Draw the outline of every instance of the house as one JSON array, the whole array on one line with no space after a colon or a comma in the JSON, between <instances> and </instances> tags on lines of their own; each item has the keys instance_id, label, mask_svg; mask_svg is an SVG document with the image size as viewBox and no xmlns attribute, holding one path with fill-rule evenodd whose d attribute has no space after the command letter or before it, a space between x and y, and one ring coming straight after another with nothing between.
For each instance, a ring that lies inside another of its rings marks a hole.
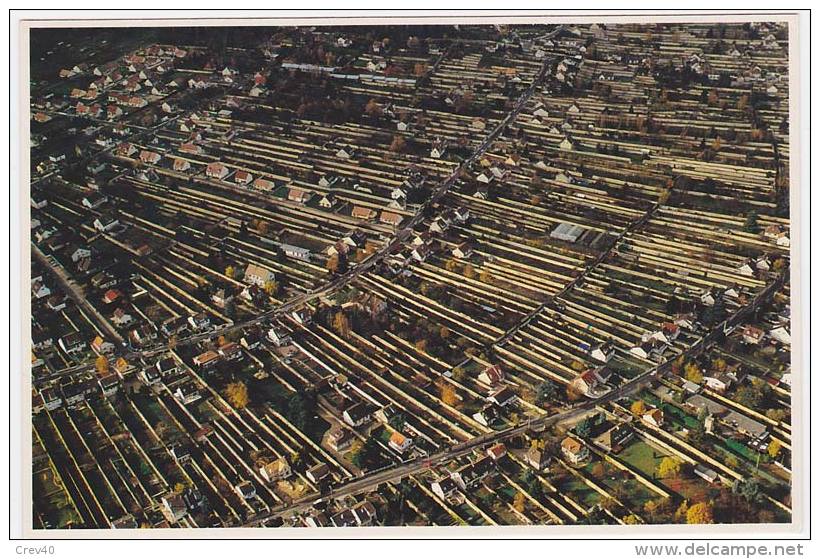
<instances>
[{"instance_id":1,"label":"house","mask_svg":"<svg viewBox=\"0 0 820 559\"><path fill-rule=\"evenodd\" d=\"M278 347L288 344L290 341L290 336L278 330L274 327L271 327L267 333L267 338L272 342Z\"/></svg>"},{"instance_id":2,"label":"house","mask_svg":"<svg viewBox=\"0 0 820 559\"><path fill-rule=\"evenodd\" d=\"M253 175L246 171L241 170L237 170L234 177L234 181L238 184L242 184L245 185L250 184L253 180Z\"/></svg>"},{"instance_id":3,"label":"house","mask_svg":"<svg viewBox=\"0 0 820 559\"><path fill-rule=\"evenodd\" d=\"M110 304L122 298L122 291L113 288L106 291L103 296L102 300L104 304Z\"/></svg>"},{"instance_id":4,"label":"house","mask_svg":"<svg viewBox=\"0 0 820 559\"><path fill-rule=\"evenodd\" d=\"M226 361L242 361L244 358L240 345L234 342L228 342L218 347L218 352L221 358L222 358Z\"/></svg>"},{"instance_id":5,"label":"house","mask_svg":"<svg viewBox=\"0 0 820 559\"><path fill-rule=\"evenodd\" d=\"M468 258L472 255L473 249L472 243L470 241L466 241L456 246L452 251L452 255L456 258L463 259Z\"/></svg>"},{"instance_id":6,"label":"house","mask_svg":"<svg viewBox=\"0 0 820 559\"><path fill-rule=\"evenodd\" d=\"M114 325L122 328L126 328L135 322L135 320L132 315L128 313L122 308L117 308L111 316L111 320Z\"/></svg>"},{"instance_id":7,"label":"house","mask_svg":"<svg viewBox=\"0 0 820 559\"><path fill-rule=\"evenodd\" d=\"M664 415L662 410L658 408L654 408L643 414L642 419L645 422L653 426L659 428L663 426L664 420Z\"/></svg>"},{"instance_id":8,"label":"house","mask_svg":"<svg viewBox=\"0 0 820 559\"><path fill-rule=\"evenodd\" d=\"M247 350L253 350L258 349L261 345L262 341L259 335L256 331L251 331L249 332L244 332L240 340L240 344Z\"/></svg>"},{"instance_id":9,"label":"house","mask_svg":"<svg viewBox=\"0 0 820 559\"><path fill-rule=\"evenodd\" d=\"M56 293L47 298L47 305L49 309L55 312L61 311L65 309L67 305L67 299L65 295L60 293Z\"/></svg>"},{"instance_id":10,"label":"house","mask_svg":"<svg viewBox=\"0 0 820 559\"><path fill-rule=\"evenodd\" d=\"M101 336L97 336L91 343L91 348L97 353L103 355L109 355L113 353L115 349L114 344L108 341L104 340Z\"/></svg>"},{"instance_id":11,"label":"house","mask_svg":"<svg viewBox=\"0 0 820 559\"><path fill-rule=\"evenodd\" d=\"M193 403L201 398L201 394L198 388L191 382L187 382L178 386L174 393L174 397L180 402L187 405Z\"/></svg>"},{"instance_id":12,"label":"house","mask_svg":"<svg viewBox=\"0 0 820 559\"><path fill-rule=\"evenodd\" d=\"M405 436L401 433L397 431L394 431L391 436L388 443L390 447L398 453L402 454L412 447L413 442L411 438Z\"/></svg>"},{"instance_id":13,"label":"house","mask_svg":"<svg viewBox=\"0 0 820 559\"><path fill-rule=\"evenodd\" d=\"M784 345L790 346L791 342L790 332L783 326L779 326L774 328L769 331L769 337L774 340Z\"/></svg>"},{"instance_id":14,"label":"house","mask_svg":"<svg viewBox=\"0 0 820 559\"><path fill-rule=\"evenodd\" d=\"M374 218L377 212L373 209L361 206L355 206L352 210L351 215L353 218L368 221Z\"/></svg>"},{"instance_id":15,"label":"house","mask_svg":"<svg viewBox=\"0 0 820 559\"><path fill-rule=\"evenodd\" d=\"M292 471L291 467L285 458L281 457L278 459L268 462L260 468L259 473L266 482L271 483L288 478L292 475Z\"/></svg>"},{"instance_id":16,"label":"house","mask_svg":"<svg viewBox=\"0 0 820 559\"><path fill-rule=\"evenodd\" d=\"M329 477L331 473L330 469L327 464L321 463L314 466L307 470L306 477L313 483L319 485Z\"/></svg>"},{"instance_id":17,"label":"house","mask_svg":"<svg viewBox=\"0 0 820 559\"><path fill-rule=\"evenodd\" d=\"M692 471L699 477L703 479L708 483L713 484L720 478L717 472L701 464L696 464Z\"/></svg>"},{"instance_id":18,"label":"house","mask_svg":"<svg viewBox=\"0 0 820 559\"><path fill-rule=\"evenodd\" d=\"M206 174L209 178L213 178L221 180L225 178L229 174L229 170L226 166L219 162L212 162L207 165L206 170Z\"/></svg>"},{"instance_id":19,"label":"house","mask_svg":"<svg viewBox=\"0 0 820 559\"><path fill-rule=\"evenodd\" d=\"M245 480L235 485L234 490L238 496L247 501L256 497L257 493L254 485L251 481Z\"/></svg>"},{"instance_id":20,"label":"house","mask_svg":"<svg viewBox=\"0 0 820 559\"><path fill-rule=\"evenodd\" d=\"M474 420L485 427L489 427L500 415L500 408L494 404L488 404L471 416Z\"/></svg>"},{"instance_id":21,"label":"house","mask_svg":"<svg viewBox=\"0 0 820 559\"><path fill-rule=\"evenodd\" d=\"M65 353L70 355L84 351L87 345L78 332L72 332L58 339L58 345Z\"/></svg>"},{"instance_id":22,"label":"house","mask_svg":"<svg viewBox=\"0 0 820 559\"><path fill-rule=\"evenodd\" d=\"M327 517L324 513L317 513L315 514L311 514L307 516L303 519L303 522L306 527L313 528L320 528L327 527L331 524Z\"/></svg>"},{"instance_id":23,"label":"house","mask_svg":"<svg viewBox=\"0 0 820 559\"><path fill-rule=\"evenodd\" d=\"M747 325L742 332L742 339L745 344L754 345L758 345L763 338L765 333L762 329L755 327L751 325Z\"/></svg>"},{"instance_id":24,"label":"house","mask_svg":"<svg viewBox=\"0 0 820 559\"><path fill-rule=\"evenodd\" d=\"M71 257L72 262L77 263L86 258L90 258L91 254L91 250L87 248L83 247L79 247L72 252Z\"/></svg>"},{"instance_id":25,"label":"house","mask_svg":"<svg viewBox=\"0 0 820 559\"><path fill-rule=\"evenodd\" d=\"M573 437L566 437L561 444L561 451L563 455L572 465L576 465L580 464L590 457L589 449L579 440Z\"/></svg>"},{"instance_id":26,"label":"house","mask_svg":"<svg viewBox=\"0 0 820 559\"><path fill-rule=\"evenodd\" d=\"M495 465L492 459L488 457L484 457L475 462L467 465L452 473L451 476L460 489L464 490L477 485L495 470Z\"/></svg>"},{"instance_id":27,"label":"house","mask_svg":"<svg viewBox=\"0 0 820 559\"><path fill-rule=\"evenodd\" d=\"M722 393L732 386L733 380L727 373L718 373L713 375L709 374L703 376L703 380L707 387L715 392Z\"/></svg>"},{"instance_id":28,"label":"house","mask_svg":"<svg viewBox=\"0 0 820 559\"><path fill-rule=\"evenodd\" d=\"M327 436L327 441L329 445L334 451L339 452L346 450L351 446L354 439L353 433L349 430L340 426L332 429Z\"/></svg>"},{"instance_id":29,"label":"house","mask_svg":"<svg viewBox=\"0 0 820 559\"><path fill-rule=\"evenodd\" d=\"M440 499L447 501L459 488L456 482L449 476L447 476L435 481L431 485L431 489Z\"/></svg>"},{"instance_id":30,"label":"house","mask_svg":"<svg viewBox=\"0 0 820 559\"><path fill-rule=\"evenodd\" d=\"M179 371L179 367L173 357L164 357L159 360L155 366L158 373L164 377L177 374Z\"/></svg>"},{"instance_id":31,"label":"house","mask_svg":"<svg viewBox=\"0 0 820 559\"><path fill-rule=\"evenodd\" d=\"M500 384L505 379L504 373L498 365L492 365L487 367L478 375L477 380L484 385L490 387L494 387Z\"/></svg>"},{"instance_id":32,"label":"house","mask_svg":"<svg viewBox=\"0 0 820 559\"><path fill-rule=\"evenodd\" d=\"M377 516L376 510L372 503L367 500L361 501L363 502L358 503L351 509L359 526L369 526L373 524Z\"/></svg>"},{"instance_id":33,"label":"house","mask_svg":"<svg viewBox=\"0 0 820 559\"><path fill-rule=\"evenodd\" d=\"M181 158L174 158L173 169L175 171L182 172L186 171L190 169L191 165L189 161Z\"/></svg>"},{"instance_id":34,"label":"house","mask_svg":"<svg viewBox=\"0 0 820 559\"><path fill-rule=\"evenodd\" d=\"M162 497L161 501L163 508L163 514L169 522L178 522L188 514L188 510L182 497L180 494L171 494L166 496Z\"/></svg>"},{"instance_id":35,"label":"house","mask_svg":"<svg viewBox=\"0 0 820 559\"><path fill-rule=\"evenodd\" d=\"M209 350L205 352L198 355L193 358L193 364L198 367L202 369L209 369L214 367L219 361L220 357L218 353L212 350Z\"/></svg>"},{"instance_id":36,"label":"house","mask_svg":"<svg viewBox=\"0 0 820 559\"><path fill-rule=\"evenodd\" d=\"M289 244L283 243L279 246L286 256L300 260L305 261L310 261L311 253L310 249Z\"/></svg>"},{"instance_id":37,"label":"house","mask_svg":"<svg viewBox=\"0 0 820 559\"><path fill-rule=\"evenodd\" d=\"M319 206L325 209L329 209L333 208L337 201L336 196L331 192L322 196L319 202Z\"/></svg>"},{"instance_id":38,"label":"house","mask_svg":"<svg viewBox=\"0 0 820 559\"><path fill-rule=\"evenodd\" d=\"M114 373L109 373L98 379L98 384L104 397L110 398L116 395L119 389L119 377Z\"/></svg>"},{"instance_id":39,"label":"house","mask_svg":"<svg viewBox=\"0 0 820 559\"><path fill-rule=\"evenodd\" d=\"M307 190L302 189L298 188L290 188L288 191L288 200L300 204L306 204L313 197L313 193Z\"/></svg>"},{"instance_id":40,"label":"house","mask_svg":"<svg viewBox=\"0 0 820 559\"><path fill-rule=\"evenodd\" d=\"M35 281L31 287L32 293L37 299L41 299L45 297L49 297L52 293L49 287L48 287L41 281Z\"/></svg>"},{"instance_id":41,"label":"house","mask_svg":"<svg viewBox=\"0 0 820 559\"><path fill-rule=\"evenodd\" d=\"M524 462L535 470L540 472L548 470L551 459L550 455L544 450L539 448L534 444L526 453L524 457Z\"/></svg>"},{"instance_id":42,"label":"house","mask_svg":"<svg viewBox=\"0 0 820 559\"><path fill-rule=\"evenodd\" d=\"M52 411L56 410L63 405L63 401L61 396L58 392L51 388L45 388L41 390L40 395L42 396L43 402L45 409Z\"/></svg>"},{"instance_id":43,"label":"house","mask_svg":"<svg viewBox=\"0 0 820 559\"><path fill-rule=\"evenodd\" d=\"M211 299L217 307L225 309L227 305L233 301L234 297L232 293L224 288L219 288L211 295Z\"/></svg>"},{"instance_id":44,"label":"house","mask_svg":"<svg viewBox=\"0 0 820 559\"><path fill-rule=\"evenodd\" d=\"M343 413L343 418L346 423L352 427L360 427L371 421L373 410L371 406L363 402L359 402L346 409Z\"/></svg>"},{"instance_id":45,"label":"house","mask_svg":"<svg viewBox=\"0 0 820 559\"><path fill-rule=\"evenodd\" d=\"M601 367L597 369L588 369L580 374L572 381L571 385L582 394L589 396L597 396L599 387L605 385L611 375L606 367Z\"/></svg>"},{"instance_id":46,"label":"house","mask_svg":"<svg viewBox=\"0 0 820 559\"><path fill-rule=\"evenodd\" d=\"M495 404L500 407L505 407L517 402L518 398L514 391L507 386L493 390L490 394L487 399L491 403Z\"/></svg>"},{"instance_id":47,"label":"house","mask_svg":"<svg viewBox=\"0 0 820 559\"><path fill-rule=\"evenodd\" d=\"M269 192L275 189L276 185L274 181L267 179L259 177L253 183L254 188L262 192Z\"/></svg>"},{"instance_id":48,"label":"house","mask_svg":"<svg viewBox=\"0 0 820 559\"><path fill-rule=\"evenodd\" d=\"M486 450L487 456L494 461L497 461L506 456L507 452L507 447L502 443L500 442L493 445Z\"/></svg>"},{"instance_id":49,"label":"house","mask_svg":"<svg viewBox=\"0 0 820 559\"><path fill-rule=\"evenodd\" d=\"M401 223L403 219L403 216L394 212L382 211L379 218L379 222L390 225L394 227L398 227Z\"/></svg>"},{"instance_id":50,"label":"house","mask_svg":"<svg viewBox=\"0 0 820 559\"><path fill-rule=\"evenodd\" d=\"M631 425L627 423L621 423L613 426L602 433L593 439L594 444L607 452L618 452L631 440L635 433ZM588 454L588 449L584 449Z\"/></svg>"},{"instance_id":51,"label":"house","mask_svg":"<svg viewBox=\"0 0 820 559\"><path fill-rule=\"evenodd\" d=\"M609 362L613 358L615 354L614 345L608 342L599 345L595 347L591 350L589 354L591 358L597 361L605 363Z\"/></svg>"},{"instance_id":52,"label":"house","mask_svg":"<svg viewBox=\"0 0 820 559\"><path fill-rule=\"evenodd\" d=\"M119 220L112 215L108 214L107 215L103 215L95 219L93 223L95 229L101 232L109 232L116 228L119 224Z\"/></svg>"},{"instance_id":53,"label":"house","mask_svg":"<svg viewBox=\"0 0 820 559\"><path fill-rule=\"evenodd\" d=\"M102 194L98 193L92 193L87 196L83 197L82 201L82 205L90 209L97 209L108 201L108 197Z\"/></svg>"},{"instance_id":54,"label":"house","mask_svg":"<svg viewBox=\"0 0 820 559\"><path fill-rule=\"evenodd\" d=\"M258 265L251 263L246 269L244 276L245 283L253 284L263 289L267 283L275 280L275 276L273 272L268 269Z\"/></svg>"},{"instance_id":55,"label":"house","mask_svg":"<svg viewBox=\"0 0 820 559\"><path fill-rule=\"evenodd\" d=\"M141 162L149 164L156 164L162 159L159 153L154 152L147 150L142 150L139 157Z\"/></svg>"},{"instance_id":56,"label":"house","mask_svg":"<svg viewBox=\"0 0 820 559\"><path fill-rule=\"evenodd\" d=\"M562 222L549 234L551 238L560 240L571 243L575 243L586 231L586 229L580 225Z\"/></svg>"},{"instance_id":57,"label":"house","mask_svg":"<svg viewBox=\"0 0 820 559\"><path fill-rule=\"evenodd\" d=\"M144 346L155 340L157 337L156 331L148 324L142 324L129 332L129 339L136 345Z\"/></svg>"}]
</instances>

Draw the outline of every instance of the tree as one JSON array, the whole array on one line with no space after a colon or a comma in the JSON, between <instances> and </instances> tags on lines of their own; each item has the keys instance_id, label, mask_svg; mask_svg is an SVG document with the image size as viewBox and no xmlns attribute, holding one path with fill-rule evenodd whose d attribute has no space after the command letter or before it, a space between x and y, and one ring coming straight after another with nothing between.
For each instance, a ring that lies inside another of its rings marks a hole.
<instances>
[{"instance_id":1,"label":"tree","mask_svg":"<svg viewBox=\"0 0 820 559\"><path fill-rule=\"evenodd\" d=\"M439 331L439 335L442 340L447 340L450 336L451 333L448 327L444 326L442 326Z\"/></svg>"},{"instance_id":2,"label":"tree","mask_svg":"<svg viewBox=\"0 0 820 559\"><path fill-rule=\"evenodd\" d=\"M107 357L104 355L99 355L95 361L95 365L97 372L101 375L106 375L109 371L109 363Z\"/></svg>"},{"instance_id":3,"label":"tree","mask_svg":"<svg viewBox=\"0 0 820 559\"><path fill-rule=\"evenodd\" d=\"M686 520L687 524L710 524L714 523L712 506L704 502L697 503L688 508L686 515Z\"/></svg>"},{"instance_id":4,"label":"tree","mask_svg":"<svg viewBox=\"0 0 820 559\"><path fill-rule=\"evenodd\" d=\"M416 341L415 346L416 350L423 353L426 352L428 343L427 340L422 338Z\"/></svg>"},{"instance_id":5,"label":"tree","mask_svg":"<svg viewBox=\"0 0 820 559\"><path fill-rule=\"evenodd\" d=\"M329 273L334 274L338 272L340 267L340 259L338 254L334 254L327 260L326 267Z\"/></svg>"},{"instance_id":6,"label":"tree","mask_svg":"<svg viewBox=\"0 0 820 559\"><path fill-rule=\"evenodd\" d=\"M404 138L399 135L395 135L389 147L389 151L396 153L398 153L404 150L406 143Z\"/></svg>"},{"instance_id":7,"label":"tree","mask_svg":"<svg viewBox=\"0 0 820 559\"><path fill-rule=\"evenodd\" d=\"M472 265L468 263L464 266L463 272L464 276L469 279L474 279L476 275L475 271Z\"/></svg>"},{"instance_id":8,"label":"tree","mask_svg":"<svg viewBox=\"0 0 820 559\"><path fill-rule=\"evenodd\" d=\"M231 405L238 409L243 409L248 405L249 401L247 386L244 382L240 381L228 384L225 390L226 396Z\"/></svg>"},{"instance_id":9,"label":"tree","mask_svg":"<svg viewBox=\"0 0 820 559\"><path fill-rule=\"evenodd\" d=\"M489 271L489 270L485 269L480 272L479 278L481 282L490 284L493 280L493 277Z\"/></svg>"},{"instance_id":10,"label":"tree","mask_svg":"<svg viewBox=\"0 0 820 559\"><path fill-rule=\"evenodd\" d=\"M374 99L370 99L366 105L364 110L367 115L371 116L375 116L377 117L383 115L383 109L379 103Z\"/></svg>"},{"instance_id":11,"label":"tree","mask_svg":"<svg viewBox=\"0 0 820 559\"><path fill-rule=\"evenodd\" d=\"M235 269L233 266L229 265L225 268L225 276L232 279L235 277Z\"/></svg>"},{"instance_id":12,"label":"tree","mask_svg":"<svg viewBox=\"0 0 820 559\"><path fill-rule=\"evenodd\" d=\"M682 462L679 458L668 456L663 458L657 469L657 473L660 478L676 477L680 474Z\"/></svg>"},{"instance_id":13,"label":"tree","mask_svg":"<svg viewBox=\"0 0 820 559\"><path fill-rule=\"evenodd\" d=\"M646 411L646 407L645 403L641 400L637 400L631 405L630 409L633 414L638 416L642 416Z\"/></svg>"},{"instance_id":14,"label":"tree","mask_svg":"<svg viewBox=\"0 0 820 559\"><path fill-rule=\"evenodd\" d=\"M557 387L555 383L549 380L545 380L538 386L537 393L536 401L540 404L542 404L553 399L557 393Z\"/></svg>"},{"instance_id":15,"label":"tree","mask_svg":"<svg viewBox=\"0 0 820 559\"><path fill-rule=\"evenodd\" d=\"M749 211L746 216L743 227L743 230L749 233L757 233L759 229L757 218L757 213L754 211Z\"/></svg>"},{"instance_id":16,"label":"tree","mask_svg":"<svg viewBox=\"0 0 820 559\"><path fill-rule=\"evenodd\" d=\"M513 508L518 512L523 513L525 509L526 498L522 491L518 491L514 498L513 504Z\"/></svg>"},{"instance_id":17,"label":"tree","mask_svg":"<svg viewBox=\"0 0 820 559\"><path fill-rule=\"evenodd\" d=\"M638 517L633 513L622 518L623 523L627 525L635 525L640 524L640 521Z\"/></svg>"},{"instance_id":18,"label":"tree","mask_svg":"<svg viewBox=\"0 0 820 559\"><path fill-rule=\"evenodd\" d=\"M452 407L456 407L459 403L459 399L455 390L454 387L449 384L443 384L441 387L441 391L440 396L443 403L447 405Z\"/></svg>"},{"instance_id":19,"label":"tree","mask_svg":"<svg viewBox=\"0 0 820 559\"><path fill-rule=\"evenodd\" d=\"M699 366L695 362L690 362L685 365L684 370L686 379L693 383L698 384L702 382L703 376Z\"/></svg>"},{"instance_id":20,"label":"tree","mask_svg":"<svg viewBox=\"0 0 820 559\"><path fill-rule=\"evenodd\" d=\"M264 285L264 291L270 296L274 296L279 290L279 283L275 280L267 280Z\"/></svg>"},{"instance_id":21,"label":"tree","mask_svg":"<svg viewBox=\"0 0 820 559\"><path fill-rule=\"evenodd\" d=\"M340 335L345 338L349 337L350 333L350 323L348 318L344 312L340 311L334 315L333 323L333 327L336 332Z\"/></svg>"}]
</instances>

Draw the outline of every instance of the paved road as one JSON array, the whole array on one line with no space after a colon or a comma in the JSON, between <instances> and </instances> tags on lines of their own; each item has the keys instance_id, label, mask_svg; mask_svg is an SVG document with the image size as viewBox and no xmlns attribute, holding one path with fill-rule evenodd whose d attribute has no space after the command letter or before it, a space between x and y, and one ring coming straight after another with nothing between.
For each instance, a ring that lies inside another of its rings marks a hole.
<instances>
[{"instance_id":1,"label":"paved road","mask_svg":"<svg viewBox=\"0 0 820 559\"><path fill-rule=\"evenodd\" d=\"M88 301L80 287L69 277L64 268L60 265L54 264L54 260L49 258L32 242L32 253L44 266L48 268L57 279L68 296L90 316L96 318L98 324L106 334L109 339L123 344L125 340L102 314L92 305ZM81 367L87 367L86 364Z\"/></svg>"}]
</instances>

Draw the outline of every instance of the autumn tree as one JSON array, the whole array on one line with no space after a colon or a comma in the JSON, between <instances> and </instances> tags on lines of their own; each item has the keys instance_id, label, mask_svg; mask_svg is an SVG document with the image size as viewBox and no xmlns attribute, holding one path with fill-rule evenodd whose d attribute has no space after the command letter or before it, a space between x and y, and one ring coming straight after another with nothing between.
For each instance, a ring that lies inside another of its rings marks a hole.
<instances>
[{"instance_id":1,"label":"autumn tree","mask_svg":"<svg viewBox=\"0 0 820 559\"><path fill-rule=\"evenodd\" d=\"M657 468L657 473L660 478L676 477L680 474L682 462L679 458L668 456L663 458Z\"/></svg>"},{"instance_id":2,"label":"autumn tree","mask_svg":"<svg viewBox=\"0 0 820 559\"><path fill-rule=\"evenodd\" d=\"M441 391L440 396L443 403L449 406L454 407L458 406L459 400L457 394L454 388L450 384L444 383L441 387Z\"/></svg>"},{"instance_id":3,"label":"autumn tree","mask_svg":"<svg viewBox=\"0 0 820 559\"><path fill-rule=\"evenodd\" d=\"M228 384L225 390L226 396L231 405L238 409L243 409L248 405L249 399L247 385L243 382L239 381Z\"/></svg>"},{"instance_id":4,"label":"autumn tree","mask_svg":"<svg viewBox=\"0 0 820 559\"><path fill-rule=\"evenodd\" d=\"M464 276L469 279L474 279L476 275L476 273L472 265L468 263L464 266L463 272Z\"/></svg>"},{"instance_id":5,"label":"autumn tree","mask_svg":"<svg viewBox=\"0 0 820 559\"><path fill-rule=\"evenodd\" d=\"M688 508L686 515L686 520L687 524L710 524L714 523L712 506L704 502L697 503Z\"/></svg>"},{"instance_id":6,"label":"autumn tree","mask_svg":"<svg viewBox=\"0 0 820 559\"><path fill-rule=\"evenodd\" d=\"M364 110L367 115L377 117L383 115L383 109L381 105L374 99L370 99L366 105Z\"/></svg>"},{"instance_id":7,"label":"autumn tree","mask_svg":"<svg viewBox=\"0 0 820 559\"><path fill-rule=\"evenodd\" d=\"M95 365L97 372L101 375L107 374L109 371L109 363L107 357L104 355L99 355L95 361Z\"/></svg>"},{"instance_id":8,"label":"autumn tree","mask_svg":"<svg viewBox=\"0 0 820 559\"><path fill-rule=\"evenodd\" d=\"M326 267L329 273L334 274L338 272L340 268L340 259L338 254L334 254L327 260Z\"/></svg>"},{"instance_id":9,"label":"autumn tree","mask_svg":"<svg viewBox=\"0 0 820 559\"><path fill-rule=\"evenodd\" d=\"M396 153L398 153L404 150L406 144L405 140L402 136L398 135L394 135L393 139L389 147L389 151Z\"/></svg>"},{"instance_id":10,"label":"autumn tree","mask_svg":"<svg viewBox=\"0 0 820 559\"><path fill-rule=\"evenodd\" d=\"M274 280L267 280L264 285L264 291L270 296L274 296L278 292L279 288L279 283Z\"/></svg>"},{"instance_id":11,"label":"autumn tree","mask_svg":"<svg viewBox=\"0 0 820 559\"><path fill-rule=\"evenodd\" d=\"M350 333L350 322L347 316L344 312L338 311L334 316L333 323L333 327L336 332L340 335L345 338L349 337Z\"/></svg>"},{"instance_id":12,"label":"autumn tree","mask_svg":"<svg viewBox=\"0 0 820 559\"><path fill-rule=\"evenodd\" d=\"M235 275L235 269L233 266L229 265L225 268L225 274L223 274L229 278L233 279Z\"/></svg>"},{"instance_id":13,"label":"autumn tree","mask_svg":"<svg viewBox=\"0 0 820 559\"><path fill-rule=\"evenodd\" d=\"M518 491L514 498L513 504L513 508L520 513L524 513L526 498L522 491Z\"/></svg>"},{"instance_id":14,"label":"autumn tree","mask_svg":"<svg viewBox=\"0 0 820 559\"><path fill-rule=\"evenodd\" d=\"M685 365L684 370L685 376L688 381L698 384L703 381L703 375L700 369L697 364L693 362L690 362Z\"/></svg>"},{"instance_id":15,"label":"autumn tree","mask_svg":"<svg viewBox=\"0 0 820 559\"><path fill-rule=\"evenodd\" d=\"M776 459L780 453L782 447L781 443L777 440L773 439L769 444L767 448L767 452L772 459Z\"/></svg>"},{"instance_id":16,"label":"autumn tree","mask_svg":"<svg viewBox=\"0 0 820 559\"><path fill-rule=\"evenodd\" d=\"M641 416L646 412L646 407L645 403L641 400L637 400L633 402L630 408L631 411L634 415Z\"/></svg>"},{"instance_id":17,"label":"autumn tree","mask_svg":"<svg viewBox=\"0 0 820 559\"><path fill-rule=\"evenodd\" d=\"M635 525L640 524L640 521L638 517L633 513L623 517L622 520L625 525Z\"/></svg>"}]
</instances>

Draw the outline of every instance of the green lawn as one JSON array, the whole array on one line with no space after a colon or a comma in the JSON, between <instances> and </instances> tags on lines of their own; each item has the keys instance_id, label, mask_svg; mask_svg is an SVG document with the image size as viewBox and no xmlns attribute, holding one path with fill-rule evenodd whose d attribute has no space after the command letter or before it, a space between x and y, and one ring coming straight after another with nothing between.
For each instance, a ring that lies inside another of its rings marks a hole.
<instances>
[{"instance_id":1,"label":"green lawn","mask_svg":"<svg viewBox=\"0 0 820 559\"><path fill-rule=\"evenodd\" d=\"M618 458L634 468L647 477L652 478L662 458L669 455L653 447L641 440L638 440L627 447L618 454Z\"/></svg>"}]
</instances>

